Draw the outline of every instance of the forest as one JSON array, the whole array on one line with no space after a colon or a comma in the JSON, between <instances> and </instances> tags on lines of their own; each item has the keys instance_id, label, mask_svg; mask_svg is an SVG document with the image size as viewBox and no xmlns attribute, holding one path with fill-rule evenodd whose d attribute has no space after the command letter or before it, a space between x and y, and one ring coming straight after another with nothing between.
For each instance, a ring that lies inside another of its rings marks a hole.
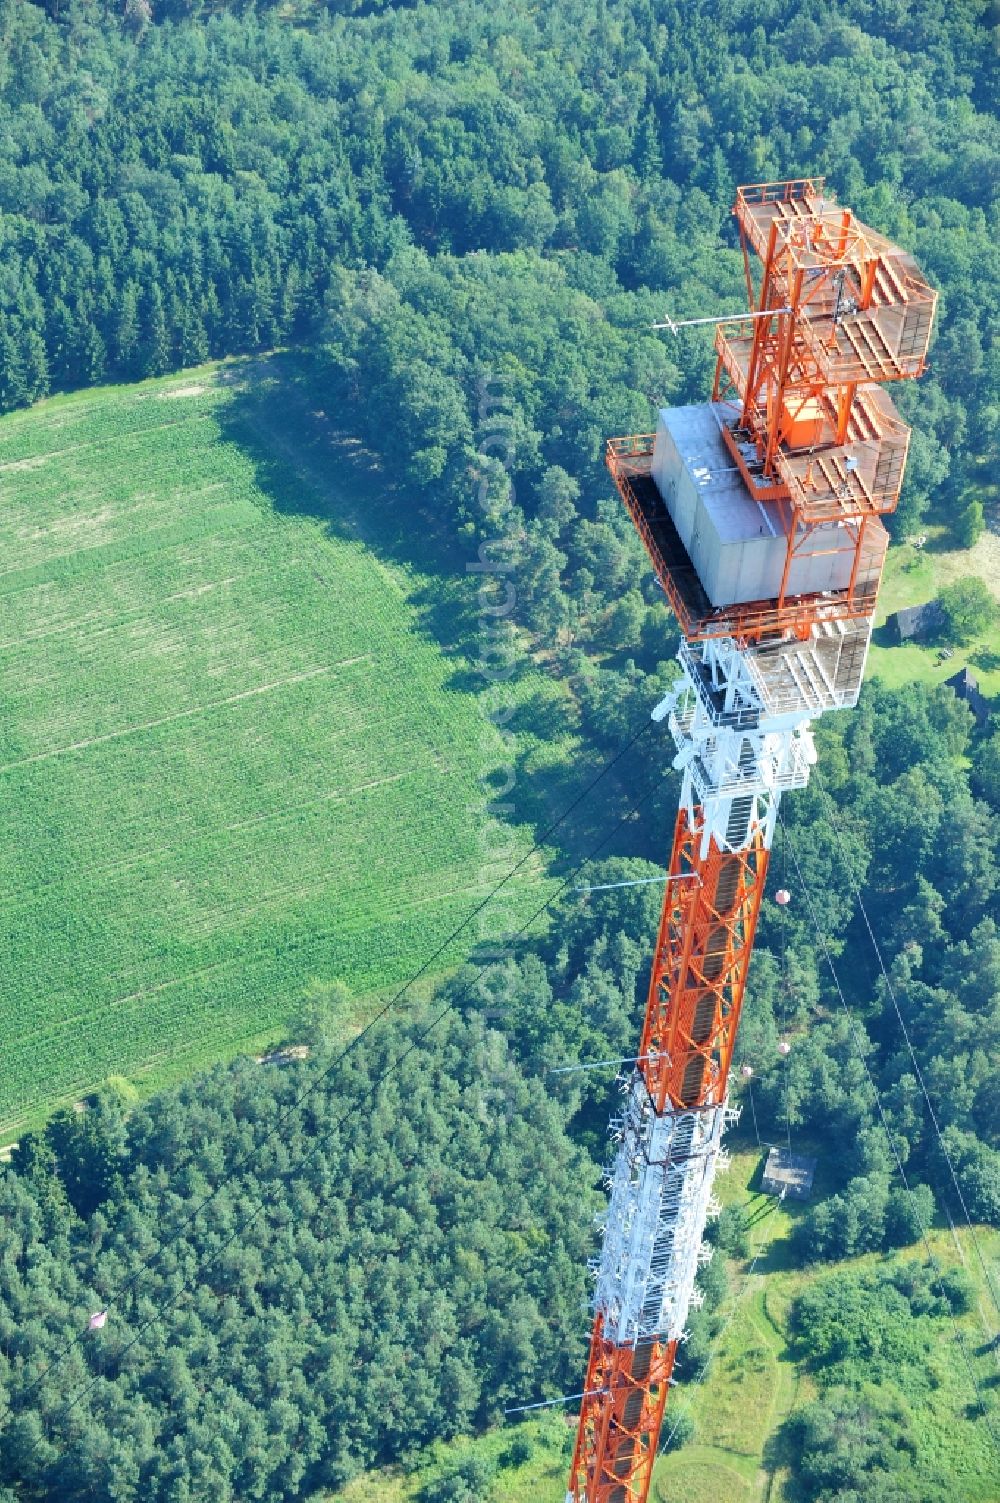
<instances>
[{"instance_id":1,"label":"forest","mask_svg":"<svg viewBox=\"0 0 1000 1503\"><path fill-rule=\"evenodd\" d=\"M656 403L700 398L712 379L711 340L692 330L668 344L650 323L740 309L746 292L728 212L737 183L821 173L841 201L915 253L942 300L929 373L897 400L915 429L896 537L936 523L966 545L990 508L1000 415L997 75L986 0L586 0L324 5L0 0L0 411L54 392L287 346L302 363L314 399L380 458L395 500L427 526L431 547L509 559L517 596L496 637L560 691L516 710L583 750L578 767L559 770L564 802L647 716L670 674L674 630L599 461L607 435L650 430ZM459 972L424 1012L393 1020L342 1063L320 1019L309 1060L286 1068L222 1067L139 1106L118 1086L24 1138L0 1180L0 1498L129 1500L304 1499L369 1468L496 1422L505 1404L572 1390L583 1366L586 1280L613 1087L603 1074L545 1075L552 1061L624 1057L632 1046L660 904L655 886L562 900L542 937L518 941L480 979ZM814 783L787 801L771 877L796 893L788 909L765 904L740 1040L761 1114L840 1145L832 1187L804 1217L795 1257L812 1264L915 1244L932 1217L1000 1224L1000 940L996 891L1000 726L981 727L948 687L873 681L856 712L822 724ZM908 1459L922 1453L919 1423L872 1387L886 1363L913 1373L968 1292L914 1272L906 1287L832 1270L798 1318L818 1393L786 1431L807 1503L909 1503ZM585 868L589 882L655 874L670 834L677 787L663 764L626 761L606 801L617 817L640 803L623 856ZM725 1273L717 1271L690 1343L708 1348ZM108 1302L117 1312L83 1343L79 1321ZM887 1326L880 1357L862 1337L875 1308ZM576 859L588 844L573 826L559 835ZM835 1340L829 1309L853 1312Z\"/></svg>"},{"instance_id":2,"label":"forest","mask_svg":"<svg viewBox=\"0 0 1000 1503\"><path fill-rule=\"evenodd\" d=\"M206 1076L124 1117L120 1096L106 1091L81 1125L72 1112L55 1116L42 1141L24 1141L2 1183L5 1248L2 1282L5 1477L23 1484L26 1498L292 1498L343 1480L390 1445L411 1452L429 1440L485 1425L547 1369L566 1373L584 1356L578 1321L595 1196L585 1190L590 1176L540 1083L525 1079L500 1038L472 1021L412 1047L387 1078L382 1056L400 1045L399 1029L385 1030L326 1081L334 1051L283 1071L247 1063ZM80 1307L99 1306L124 1285L130 1289L128 1319L112 1319L91 1345L61 1352Z\"/></svg>"}]
</instances>

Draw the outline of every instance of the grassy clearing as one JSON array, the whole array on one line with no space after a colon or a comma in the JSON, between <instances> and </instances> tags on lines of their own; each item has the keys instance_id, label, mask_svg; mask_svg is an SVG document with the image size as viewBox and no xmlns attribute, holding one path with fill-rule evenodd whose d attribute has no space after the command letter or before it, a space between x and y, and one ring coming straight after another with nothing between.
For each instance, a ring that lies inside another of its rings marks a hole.
<instances>
[{"instance_id":1,"label":"grassy clearing","mask_svg":"<svg viewBox=\"0 0 1000 1503\"><path fill-rule=\"evenodd\" d=\"M515 1429L498 1430L472 1441L435 1445L421 1459L420 1465L408 1474L396 1469L366 1474L335 1495L336 1503L369 1503L376 1497L379 1503L416 1503L429 1485L428 1496L433 1494L433 1477L440 1466L472 1452L498 1466L498 1473L489 1490L488 1503L563 1503L576 1426L561 1416L549 1414L519 1424ZM526 1461L513 1466L506 1458L515 1435L532 1452Z\"/></svg>"},{"instance_id":2,"label":"grassy clearing","mask_svg":"<svg viewBox=\"0 0 1000 1503\"><path fill-rule=\"evenodd\" d=\"M1000 519L994 519L994 526L986 530L973 549L953 549L944 527L927 527L927 543L919 549L906 542L890 548L880 594L875 632L867 671L895 688L914 681L941 683L965 664L971 665L986 696L1000 695L1000 627L994 627L979 640L955 649L953 658L940 661L940 649L937 645L889 644L883 628L888 617L903 607L921 604L935 598L942 587L964 576L979 575L1000 600L1000 529Z\"/></svg>"},{"instance_id":3,"label":"grassy clearing","mask_svg":"<svg viewBox=\"0 0 1000 1503\"><path fill-rule=\"evenodd\" d=\"M795 1406L812 1396L812 1389L792 1360L788 1345L788 1319L792 1302L807 1277L790 1264L787 1240L801 1211L792 1204L781 1205L758 1192L762 1154L750 1149L734 1152L730 1169L717 1182L721 1201L744 1205L751 1220L751 1260L730 1266L731 1290L722 1328L705 1377L681 1372L681 1385L674 1400L674 1414L689 1411L695 1427L693 1442L675 1454L661 1458L654 1474L653 1496L658 1502L675 1496L710 1497L755 1500L770 1496L773 1480L763 1465L766 1442Z\"/></svg>"},{"instance_id":4,"label":"grassy clearing","mask_svg":"<svg viewBox=\"0 0 1000 1503\"><path fill-rule=\"evenodd\" d=\"M746 1204L757 1219L751 1233L752 1246L761 1254L752 1277L733 1269L730 1317L704 1382L687 1395L681 1386L675 1404L688 1403L696 1426L693 1444L659 1461L653 1481L663 1501L677 1497L747 1500L756 1503L794 1503L794 1486L768 1442L790 1413L816 1396L815 1384L797 1363L788 1320L795 1299L812 1279L826 1275L830 1267L797 1269L789 1257L788 1237L803 1210L793 1205L778 1206L754 1193L762 1156L749 1149L734 1154L729 1173L719 1181L721 1199ZM953 1329L943 1325L935 1381L919 1414L926 1459L940 1457L962 1503L995 1503L995 1459L990 1451L987 1426L977 1412L962 1348ZM996 1312L990 1310L985 1277L968 1234L936 1229L931 1238L934 1255L943 1268L962 1261L978 1286L979 1306L958 1323L986 1394L996 1385L997 1356L985 1349L987 1336L996 1333ZM994 1280L1000 1275L1000 1233L980 1228L977 1236ZM797 1148L821 1156L817 1192L823 1194L823 1145L796 1144ZM869 1255L836 1265L845 1268L880 1262L880 1255ZM891 1255L896 1261L923 1257L922 1246Z\"/></svg>"},{"instance_id":5,"label":"grassy clearing","mask_svg":"<svg viewBox=\"0 0 1000 1503\"><path fill-rule=\"evenodd\" d=\"M702 1380L680 1368L681 1385L673 1392L667 1418L689 1409L695 1425L694 1439L679 1451L659 1458L650 1493L654 1503L796 1503L795 1483L770 1441L790 1413L816 1396L814 1380L797 1363L789 1322L793 1302L811 1280L827 1275L830 1265L800 1270L790 1258L788 1239L802 1208L774 1203L757 1192L762 1156L755 1147L735 1150L730 1169L716 1184L723 1202L745 1204L752 1219L751 1244L758 1257L751 1273L749 1261L733 1264L723 1327ZM483 1503L563 1503L570 1456L571 1417L558 1414L438 1449L407 1475L398 1472L370 1474L336 1495L335 1503L355 1503L375 1495L384 1503L415 1503L429 1471L442 1457L477 1450L501 1466ZM918 1410L924 1465L933 1460L953 1480L956 1503L997 1503L996 1474L986 1424L977 1413L964 1355L953 1328L942 1324L933 1382ZM1000 1353L986 1346L997 1326L984 1275L969 1233L936 1228L930 1236L934 1255L943 1268L962 1261L977 1285L979 1305L958 1322L984 1394L990 1397L1000 1383ZM1000 1280L1000 1232L979 1228L978 1241L995 1283ZM505 1468L503 1458L514 1435L528 1435L533 1449L529 1463ZM824 1194L822 1144L795 1144L796 1148L821 1155L817 1191ZM837 1268L876 1264L877 1254L837 1264ZM919 1258L924 1250L918 1246L892 1255L894 1260Z\"/></svg>"},{"instance_id":6,"label":"grassy clearing","mask_svg":"<svg viewBox=\"0 0 1000 1503\"><path fill-rule=\"evenodd\" d=\"M461 639L443 654L424 618L424 600L466 588L462 576L438 589L424 573L380 546L387 531L415 519L378 517L388 492L356 493L349 468L310 464L305 410L281 410L282 385L264 365L229 364L137 386L61 397L0 421L0 872L5 899L0 1129L8 1134L58 1101L78 1095L111 1072L143 1074L149 1086L277 1034L310 979L346 981L359 998L390 988L419 964L529 846L531 837L485 819L483 779L504 763L503 745L476 698ZM539 903L544 874L535 857L522 871L490 936L475 928L434 963L438 973Z\"/></svg>"}]
</instances>

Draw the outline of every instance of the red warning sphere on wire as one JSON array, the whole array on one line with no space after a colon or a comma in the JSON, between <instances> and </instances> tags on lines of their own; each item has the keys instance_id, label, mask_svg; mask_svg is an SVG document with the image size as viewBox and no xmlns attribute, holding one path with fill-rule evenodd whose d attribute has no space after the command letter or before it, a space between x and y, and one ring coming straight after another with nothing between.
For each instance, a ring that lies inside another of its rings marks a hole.
<instances>
[{"instance_id":1,"label":"red warning sphere on wire","mask_svg":"<svg viewBox=\"0 0 1000 1503\"><path fill-rule=\"evenodd\" d=\"M791 899L790 891L782 887L776 892L775 899L779 906L785 906L789 904Z\"/></svg>"},{"instance_id":2,"label":"red warning sphere on wire","mask_svg":"<svg viewBox=\"0 0 1000 1503\"><path fill-rule=\"evenodd\" d=\"M791 1044L786 1040L781 1040L777 1047L778 1053L783 1056L787 1056L791 1050Z\"/></svg>"}]
</instances>

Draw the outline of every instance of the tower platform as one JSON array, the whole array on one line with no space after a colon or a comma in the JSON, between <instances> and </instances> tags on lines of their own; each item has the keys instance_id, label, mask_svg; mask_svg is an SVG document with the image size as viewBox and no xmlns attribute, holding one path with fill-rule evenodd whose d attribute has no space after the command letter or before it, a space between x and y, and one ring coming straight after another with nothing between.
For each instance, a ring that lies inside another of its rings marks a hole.
<instances>
[{"instance_id":1,"label":"tower platform","mask_svg":"<svg viewBox=\"0 0 1000 1503\"><path fill-rule=\"evenodd\" d=\"M851 519L841 524L823 523L824 531L838 524L843 533L835 539L836 552L842 552L846 538L852 551L848 582L843 587L807 589L796 595L778 588L769 596L716 604L710 597L653 474L656 434L644 434L608 440L606 463L624 503L644 543L658 579L688 642L723 636L749 642L791 630L806 636L814 623L866 619L872 616L889 536L876 517L866 518L864 530ZM705 446L701 460L693 449L684 468L693 474L702 467L719 487L721 526L732 534L761 523L748 509L761 504L745 491L746 503L733 502L734 488L743 481L732 465L720 463L720 451L713 440ZM772 549L780 546L783 562L789 573L814 530L800 528L787 521L788 530L775 537L775 522L769 535ZM789 517L790 507L779 513L773 500L766 504L771 518Z\"/></svg>"}]
</instances>

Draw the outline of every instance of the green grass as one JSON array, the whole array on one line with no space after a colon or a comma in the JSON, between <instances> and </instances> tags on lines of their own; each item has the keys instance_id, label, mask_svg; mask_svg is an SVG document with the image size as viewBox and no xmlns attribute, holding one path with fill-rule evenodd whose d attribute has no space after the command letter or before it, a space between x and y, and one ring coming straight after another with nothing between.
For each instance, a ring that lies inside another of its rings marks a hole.
<instances>
[{"instance_id":1,"label":"green grass","mask_svg":"<svg viewBox=\"0 0 1000 1503\"><path fill-rule=\"evenodd\" d=\"M965 664L971 665L983 693L991 698L1000 694L1000 626L995 626L979 639L954 650L953 658L942 659L938 644L889 644L884 625L889 615L906 606L922 604L935 598L942 587L966 575L979 575L1000 600L1000 533L988 528L972 549L954 549L941 525L927 527L927 543L920 549L906 542L890 547L880 594L867 672L894 688L916 681L941 683Z\"/></svg>"},{"instance_id":2,"label":"green grass","mask_svg":"<svg viewBox=\"0 0 1000 1503\"><path fill-rule=\"evenodd\" d=\"M789 1203L781 1204L760 1194L757 1188L763 1156L755 1148L734 1152L730 1169L717 1182L721 1201L745 1205L751 1219L751 1260L730 1264L730 1295L722 1312L724 1323L703 1380L684 1372L682 1347L681 1383L673 1400L673 1414L689 1411L695 1427L693 1443L657 1462L652 1493L656 1503L674 1496L709 1497L755 1500L768 1497L772 1482L763 1461L766 1442L797 1404L812 1396L812 1387L796 1367L788 1348L788 1322L792 1301L807 1277L793 1267L787 1240L801 1211ZM809 1151L809 1145L795 1144L800 1151Z\"/></svg>"},{"instance_id":3,"label":"green grass","mask_svg":"<svg viewBox=\"0 0 1000 1503\"><path fill-rule=\"evenodd\" d=\"M789 1255L788 1237L803 1209L792 1204L777 1207L754 1194L761 1157L754 1148L733 1154L732 1168L719 1182L720 1199L746 1204L761 1217L751 1232L752 1247L761 1254L752 1277L734 1267L726 1325L704 1382L686 1391L682 1384L674 1400L675 1410L688 1404L696 1427L693 1444L657 1462L652 1493L656 1503L677 1497L746 1500L750 1503L795 1503L794 1483L767 1443L790 1413L815 1396L815 1385L797 1363L788 1323L794 1300L810 1281L829 1272L829 1265L798 1269ZM995 1458L991 1453L986 1422L969 1412L975 1398L962 1348L953 1328L941 1322L935 1384L918 1407L923 1459L938 1458L956 1485L955 1498L964 1503L996 1503ZM984 1350L986 1336L997 1332L996 1311L989 1306L984 1272L977 1262L970 1235L935 1229L930 1242L942 1268L962 1261L977 1285L978 1307L957 1322L986 1395L991 1396L997 1372L996 1355ZM980 1227L977 1235L995 1279L1000 1272L1000 1233ZM820 1155L817 1191L823 1194L823 1144L796 1143L796 1149ZM837 1268L859 1267L881 1261L877 1254L838 1263ZM893 1260L923 1258L922 1245L890 1255Z\"/></svg>"},{"instance_id":4,"label":"green grass","mask_svg":"<svg viewBox=\"0 0 1000 1503\"><path fill-rule=\"evenodd\" d=\"M753 1219L751 1246L759 1256L751 1274L749 1260L732 1263L722 1326L703 1379L685 1369L680 1349L679 1386L672 1391L665 1424L687 1409L696 1424L692 1442L656 1462L650 1503L796 1503L795 1481L770 1442L788 1415L816 1396L816 1385L796 1360L789 1324L793 1302L811 1280L828 1275L830 1265L800 1269L791 1257L788 1237L804 1208L767 1199L756 1192L763 1155L754 1147L733 1151L732 1165L716 1186L720 1199L746 1205ZM533 1457L522 1468L501 1467L483 1503L564 1503L574 1415L558 1411L529 1424L495 1431L476 1440L438 1447L407 1475L400 1471L369 1474L335 1496L335 1503L354 1503L375 1496L383 1503L414 1503L429 1469L444 1456L477 1449L494 1461L501 1459L514 1433L530 1435ZM953 1481L955 1503L996 1503L996 1471L985 1422L973 1411L974 1397L965 1357L953 1327L941 1321L933 1384L915 1407L924 1466L934 1465ZM962 1261L976 1284L978 1306L957 1322L986 1400L993 1403L1000 1376L1000 1353L986 1350L986 1338L997 1331L997 1319L970 1235L936 1228L930 1237L935 1257L944 1268ZM978 1239L995 1281L1000 1280L1000 1233L979 1227ZM800 1142L795 1149L820 1154L817 1190L824 1194L824 1145ZM836 1265L841 1269L876 1264L879 1255L868 1255ZM890 1255L897 1261L922 1257L921 1245Z\"/></svg>"},{"instance_id":5,"label":"green grass","mask_svg":"<svg viewBox=\"0 0 1000 1503\"><path fill-rule=\"evenodd\" d=\"M391 988L423 961L530 844L528 832L496 829L484 817L484 776L504 763L503 745L472 691L479 686L461 654L477 645L459 611L464 575L438 582L402 556L392 538L421 526L389 488L341 455L309 453L310 413L276 366L233 363L141 385L58 398L0 420L0 878L3 900L0 1129L8 1135L58 1102L81 1094L111 1072L140 1075L148 1087L278 1033L310 980L345 980L359 999ZM533 857L509 892L503 923L523 918L539 901L545 873ZM438 973L457 963L486 932L477 924L434 963ZM440 616L452 601L457 639L441 652L441 620L428 621L429 599Z\"/></svg>"}]
</instances>

